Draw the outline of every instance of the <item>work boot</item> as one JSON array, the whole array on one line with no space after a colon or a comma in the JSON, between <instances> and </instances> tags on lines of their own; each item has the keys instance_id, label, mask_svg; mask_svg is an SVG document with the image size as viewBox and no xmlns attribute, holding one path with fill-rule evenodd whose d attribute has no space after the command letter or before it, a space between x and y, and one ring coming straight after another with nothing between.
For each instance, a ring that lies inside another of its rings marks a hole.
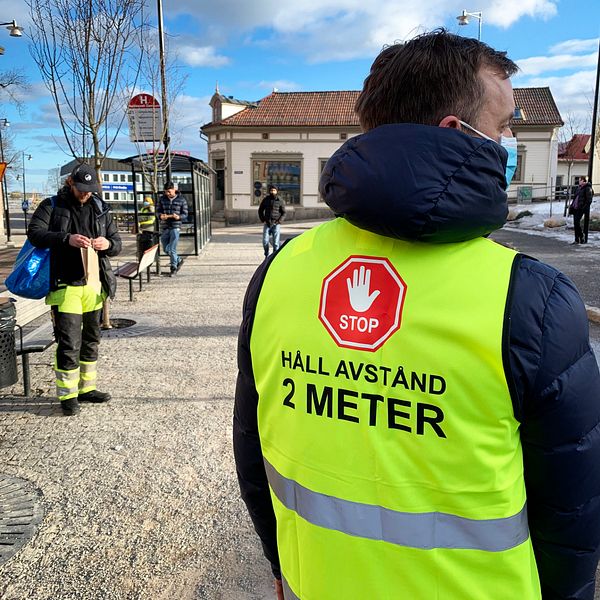
<instances>
[{"instance_id":1,"label":"work boot","mask_svg":"<svg viewBox=\"0 0 600 600\"><path fill-rule=\"evenodd\" d=\"M78 398L79 402L103 403L108 402L111 398L111 394L97 390L92 390L87 392L79 394Z\"/></svg>"},{"instance_id":2,"label":"work boot","mask_svg":"<svg viewBox=\"0 0 600 600\"><path fill-rule=\"evenodd\" d=\"M72 416L77 414L80 412L80 408L79 403L77 398L69 398L60 402L63 414L66 416Z\"/></svg>"}]
</instances>

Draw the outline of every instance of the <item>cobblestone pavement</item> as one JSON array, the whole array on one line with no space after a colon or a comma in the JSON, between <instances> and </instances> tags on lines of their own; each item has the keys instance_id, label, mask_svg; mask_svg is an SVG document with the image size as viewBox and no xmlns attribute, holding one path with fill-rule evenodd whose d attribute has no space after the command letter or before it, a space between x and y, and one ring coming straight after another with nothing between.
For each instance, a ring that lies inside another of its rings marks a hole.
<instances>
[{"instance_id":1,"label":"cobblestone pavement","mask_svg":"<svg viewBox=\"0 0 600 600\"><path fill-rule=\"evenodd\" d=\"M34 398L23 399L21 382L0 392L0 433L1 473L26 479L41 490L45 515L36 536L0 568L0 596L1 600L134 599L203 599L260 600L272 597L270 572L239 496L231 446L232 407L236 373L236 339L245 287L263 255L258 228L217 230L201 257L189 257L177 277L155 279L129 303L126 281L122 281L110 315L143 322L142 335L104 338L100 346L99 387L114 394L108 405L83 405L79 417L63 417L55 397L52 373L53 349L30 357Z\"/></svg>"},{"instance_id":2,"label":"cobblestone pavement","mask_svg":"<svg viewBox=\"0 0 600 600\"><path fill-rule=\"evenodd\" d=\"M99 385L114 395L109 405L84 405L78 417L64 418L55 399L52 373L53 349L31 357L32 385L36 397L23 399L21 381L12 388L0 389L0 473L26 479L41 492L44 517L34 538L0 567L0 599L5 600L220 600L272 600L271 575L238 493L231 444L231 420L236 371L236 338L245 286L262 257L259 226L215 230L212 241L199 257L188 258L176 278L158 277L129 303L126 281L121 282L111 316L136 320L141 327L126 336L107 335L100 346ZM285 226L283 237L310 228L311 224ZM505 237L521 246L534 242L512 234ZM575 252L565 245L567 264L575 262ZM598 297L595 288L585 290L586 302Z\"/></svg>"}]
</instances>

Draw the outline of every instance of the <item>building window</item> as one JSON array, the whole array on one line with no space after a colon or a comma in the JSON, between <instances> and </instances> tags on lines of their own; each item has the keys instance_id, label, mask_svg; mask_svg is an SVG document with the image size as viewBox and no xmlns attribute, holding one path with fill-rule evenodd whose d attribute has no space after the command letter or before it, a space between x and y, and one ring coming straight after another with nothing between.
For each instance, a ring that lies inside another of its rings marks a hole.
<instances>
[{"instance_id":1,"label":"building window","mask_svg":"<svg viewBox=\"0 0 600 600\"><path fill-rule=\"evenodd\" d=\"M524 182L526 174L525 171L526 147L524 144L519 144L517 147L517 164L514 175L512 181L517 182Z\"/></svg>"},{"instance_id":2,"label":"building window","mask_svg":"<svg viewBox=\"0 0 600 600\"><path fill-rule=\"evenodd\" d=\"M130 183L134 182L133 181L133 177L131 174L127 176L127 181Z\"/></svg>"},{"instance_id":3,"label":"building window","mask_svg":"<svg viewBox=\"0 0 600 600\"><path fill-rule=\"evenodd\" d=\"M262 139L264 140L268 140L269 138L269 133L262 133Z\"/></svg>"},{"instance_id":4,"label":"building window","mask_svg":"<svg viewBox=\"0 0 600 600\"><path fill-rule=\"evenodd\" d=\"M124 174L120 174L120 181L122 182L126 182L127 180L127 176Z\"/></svg>"},{"instance_id":5,"label":"building window","mask_svg":"<svg viewBox=\"0 0 600 600\"><path fill-rule=\"evenodd\" d=\"M340 140L346 140L347 138L347 133L340 133Z\"/></svg>"},{"instance_id":6,"label":"building window","mask_svg":"<svg viewBox=\"0 0 600 600\"><path fill-rule=\"evenodd\" d=\"M119 193L117 192L113 192L113 199L116 201L120 200L119 199Z\"/></svg>"},{"instance_id":7,"label":"building window","mask_svg":"<svg viewBox=\"0 0 600 600\"><path fill-rule=\"evenodd\" d=\"M319 161L319 179L328 161L328 159L320 158ZM319 202L324 202L324 198L322 196L319 190L318 201Z\"/></svg>"},{"instance_id":8,"label":"building window","mask_svg":"<svg viewBox=\"0 0 600 600\"><path fill-rule=\"evenodd\" d=\"M301 161L284 161L262 160L253 160L253 174L254 190L261 193L253 195L253 204L259 204L262 196L266 195L267 191L267 186L272 184L277 186L279 198L282 198L287 205L300 205L301 193Z\"/></svg>"},{"instance_id":9,"label":"building window","mask_svg":"<svg viewBox=\"0 0 600 600\"><path fill-rule=\"evenodd\" d=\"M112 177L112 181L114 182L118 182L118 174L113 174Z\"/></svg>"},{"instance_id":10,"label":"building window","mask_svg":"<svg viewBox=\"0 0 600 600\"><path fill-rule=\"evenodd\" d=\"M216 134L215 135L215 140L218 141L221 139L221 135L218 133Z\"/></svg>"},{"instance_id":11,"label":"building window","mask_svg":"<svg viewBox=\"0 0 600 600\"><path fill-rule=\"evenodd\" d=\"M104 192L104 199L108 201L109 199L110 201L110 193L108 192Z\"/></svg>"},{"instance_id":12,"label":"building window","mask_svg":"<svg viewBox=\"0 0 600 600\"><path fill-rule=\"evenodd\" d=\"M103 181L105 182L109 182L110 178L110 177L108 173L103 173Z\"/></svg>"}]
</instances>

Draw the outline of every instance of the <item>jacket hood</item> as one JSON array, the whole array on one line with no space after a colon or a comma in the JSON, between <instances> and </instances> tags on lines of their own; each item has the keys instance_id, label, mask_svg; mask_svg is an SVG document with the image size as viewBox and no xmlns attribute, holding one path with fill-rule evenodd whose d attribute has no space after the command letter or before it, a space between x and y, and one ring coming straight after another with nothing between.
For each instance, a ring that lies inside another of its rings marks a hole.
<instances>
[{"instance_id":1,"label":"jacket hood","mask_svg":"<svg viewBox=\"0 0 600 600\"><path fill-rule=\"evenodd\" d=\"M413 124L391 124L381 126L348 140L328 161L321 176L319 190L325 201L337 216L343 217L356 226L391 238L438 243L458 242L486 235L503 226L508 214L505 173L507 151L494 141L469 136L455 129Z\"/></svg>"}]
</instances>

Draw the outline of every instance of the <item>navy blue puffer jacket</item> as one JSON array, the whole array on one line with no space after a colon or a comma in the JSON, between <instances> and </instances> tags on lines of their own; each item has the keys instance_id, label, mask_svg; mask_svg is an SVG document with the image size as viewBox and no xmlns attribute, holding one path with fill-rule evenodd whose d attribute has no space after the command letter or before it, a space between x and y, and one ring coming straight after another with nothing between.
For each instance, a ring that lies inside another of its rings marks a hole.
<instances>
[{"instance_id":1,"label":"navy blue puffer jacket","mask_svg":"<svg viewBox=\"0 0 600 600\"><path fill-rule=\"evenodd\" d=\"M521 425L530 530L540 576L544 600L593 600L600 537L600 373L590 345L586 313L580 296L570 280L555 269L528 257L520 256L512 278L504 336L505 369L516 416ZM330 158L321 178L320 192L333 211L358 227L389 237L432 243L458 242L486 235L504 225L507 213L505 170L506 152L498 144L449 129L409 124L384 125L348 141ZM234 443L240 487L266 554L278 574L275 523L262 462L256 419L257 398L249 349L252 318L264 273L268 267L268 260L258 270L248 288L238 350L239 371L234 419Z\"/></svg>"}]
</instances>

